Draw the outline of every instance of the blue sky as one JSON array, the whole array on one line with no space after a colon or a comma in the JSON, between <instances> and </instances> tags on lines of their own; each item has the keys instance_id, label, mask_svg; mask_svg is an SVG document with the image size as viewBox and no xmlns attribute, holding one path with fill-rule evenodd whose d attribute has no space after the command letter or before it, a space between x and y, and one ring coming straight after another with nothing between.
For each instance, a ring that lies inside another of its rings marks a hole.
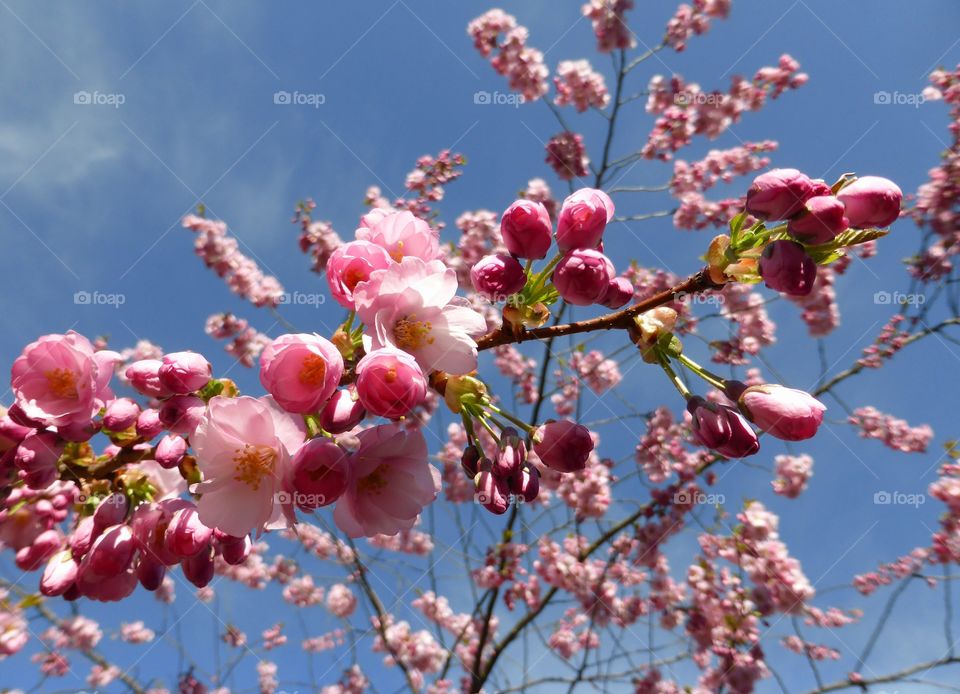
<instances>
[{"instance_id":1,"label":"blue sky","mask_svg":"<svg viewBox=\"0 0 960 694\"><path fill-rule=\"evenodd\" d=\"M146 6L115 2L90 4L3 0L0 4L0 232L5 246L0 258L6 300L0 322L0 362L9 365L25 344L42 334L73 328L90 336L107 333L117 349L146 337L170 350L197 348L251 393L259 390L254 373L239 367L203 333L204 318L213 312L234 311L273 336L284 332L273 317L238 301L193 255L191 235L179 227L180 217L202 200L211 215L226 220L246 251L293 292L324 290L295 245L298 231L289 221L295 202L312 195L320 217L349 237L368 184L396 194L417 156L452 146L470 162L439 208L449 226L464 209L503 209L532 176L544 176L558 193L565 189L544 166L542 142L559 129L545 105L475 105L477 90L506 92L505 82L475 53L464 30L468 21L492 6L482 1L371 0L365 3L270 3L178 0ZM662 52L635 73L628 91L643 90L651 74L677 72L708 89L726 89L732 74L751 74L788 51L811 75L810 84L742 120L716 142L699 141L683 154L689 159L747 140L779 139L773 162L831 180L846 171L886 175L913 192L948 143L943 105L876 104L876 92L919 94L932 67L960 62L960 7L948 0L856 2L736 0L731 18L691 41L685 53ZM767 471L741 466L726 473L718 488L735 508L741 498L759 498L783 515L781 532L818 588L848 583L851 576L927 541L939 510L933 500L918 509L873 505L876 491L926 492L945 440L957 435L949 393L956 391L960 347L933 337L911 348L887 368L852 379L839 392L852 407L870 404L915 423L929 422L938 434L928 455L893 454L876 441L860 441L831 400L831 423L815 442L791 449L815 456L815 474L809 490L796 502L769 493L769 465L784 444L767 442L757 460ZM902 220L869 264L856 262L838 284L843 324L825 343L831 373L849 366L879 331L890 310L873 302L874 292L904 290L908 282L899 260L915 251L920 239L916 227ZM579 2L515 0L500 4L531 29L530 43L544 51L551 71L560 60L587 57L610 78L609 61L595 54L589 22L579 17ZM939 595L919 585L912 587L870 663L876 673L944 652ZM605 237L610 255L686 274L696 269L710 232L676 232L668 219L614 226ZM288 620L292 645L275 654L289 691L309 676L295 619L272 589L262 598L224 585L213 611L243 624L252 638L275 621ZM780 330L763 372L796 387L810 387L819 376L820 360L792 304L775 301L769 309ZM222 626L180 586L181 637L192 653L208 652ZM676 399L667 382L650 368L626 371L623 390L641 411ZM641 145L652 123L639 102L624 114L613 153L622 155ZM631 13L640 41L655 44L675 5L658 1ZM300 329L323 332L340 319L335 306L285 308L283 315ZM106 624L161 612L152 597L140 595L122 605L93 608ZM137 666L142 675L171 678L181 665L169 646L161 643ZM868 632L854 626L839 633L845 660L823 669L826 681L843 675ZM615 424L603 428L605 455L628 456L636 441L635 427ZM773 646L774 666L798 690L810 686L807 664ZM644 162L630 170L620 185L666 183L669 166ZM588 114L570 118L597 159L604 120ZM671 201L654 196L618 197L618 208L627 214L666 209ZM382 691L391 691L396 675L367 654L360 659ZM77 291L124 295L123 306L77 306ZM9 662L0 666L3 685L31 686L34 674ZM324 95L321 106L274 104L276 91ZM319 655L313 670L325 684L336 679L344 664ZM310 636L336 626L319 607L305 613ZM817 605L861 606L862 601L847 590L819 598ZM138 649L112 641L103 649L125 664L134 661ZM584 403L599 420L619 408L617 399L592 400ZM675 567L693 551L694 533L677 540ZM236 686L251 686L252 659L238 668ZM75 104L77 91L120 104ZM441 501L434 510L440 527L451 517ZM629 500L645 493L635 487L616 492ZM609 351L621 344L607 336L596 343ZM446 559L444 569L451 576L460 566ZM486 527L496 531L500 519L483 518ZM407 580L423 572L413 560Z\"/></svg>"}]
</instances>

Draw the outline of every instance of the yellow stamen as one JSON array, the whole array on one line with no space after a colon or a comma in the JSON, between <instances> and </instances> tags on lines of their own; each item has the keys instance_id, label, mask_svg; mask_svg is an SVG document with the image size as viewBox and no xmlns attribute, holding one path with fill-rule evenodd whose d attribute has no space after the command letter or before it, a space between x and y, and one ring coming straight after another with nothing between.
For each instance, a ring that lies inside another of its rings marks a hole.
<instances>
[{"instance_id":1,"label":"yellow stamen","mask_svg":"<svg viewBox=\"0 0 960 694\"><path fill-rule=\"evenodd\" d=\"M432 329L432 324L427 321L419 321L415 320L416 316L412 314L399 320L394 326L393 332L395 341L398 347L404 350L417 350L425 344L434 344L434 338L430 336Z\"/></svg>"},{"instance_id":2,"label":"yellow stamen","mask_svg":"<svg viewBox=\"0 0 960 694\"><path fill-rule=\"evenodd\" d=\"M395 244L395 248L390 254L394 261L399 263L404 256L403 251L404 245L404 241L399 241Z\"/></svg>"},{"instance_id":3,"label":"yellow stamen","mask_svg":"<svg viewBox=\"0 0 960 694\"><path fill-rule=\"evenodd\" d=\"M358 492L363 493L378 494L387 486L388 482L384 475L388 469L388 464L381 464L369 474L358 481Z\"/></svg>"},{"instance_id":4,"label":"yellow stamen","mask_svg":"<svg viewBox=\"0 0 960 694\"><path fill-rule=\"evenodd\" d=\"M395 382L397 378L397 372L396 368L390 368L384 375L384 381L389 384L391 384Z\"/></svg>"},{"instance_id":5,"label":"yellow stamen","mask_svg":"<svg viewBox=\"0 0 960 694\"><path fill-rule=\"evenodd\" d=\"M56 368L44 373L51 391L61 398L74 400L78 398L78 393L75 373L68 369Z\"/></svg>"},{"instance_id":6,"label":"yellow stamen","mask_svg":"<svg viewBox=\"0 0 960 694\"><path fill-rule=\"evenodd\" d=\"M236 471L235 480L246 484L255 491L259 489L263 477L273 474L278 453L270 446L245 444L243 448L235 451L234 461L236 465Z\"/></svg>"},{"instance_id":7,"label":"yellow stamen","mask_svg":"<svg viewBox=\"0 0 960 694\"><path fill-rule=\"evenodd\" d=\"M299 382L304 385L311 386L318 386L322 385L325 379L326 367L326 363L323 357L315 354L310 354L304 360L300 371L298 377Z\"/></svg>"}]
</instances>

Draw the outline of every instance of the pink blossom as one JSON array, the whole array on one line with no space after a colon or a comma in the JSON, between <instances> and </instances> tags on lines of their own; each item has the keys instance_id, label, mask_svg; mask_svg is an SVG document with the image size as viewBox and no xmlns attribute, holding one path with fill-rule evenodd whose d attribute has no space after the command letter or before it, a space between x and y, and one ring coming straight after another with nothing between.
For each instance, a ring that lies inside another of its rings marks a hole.
<instances>
[{"instance_id":1,"label":"pink blossom","mask_svg":"<svg viewBox=\"0 0 960 694\"><path fill-rule=\"evenodd\" d=\"M582 178L588 175L588 168L591 162L587 156L582 135L569 131L564 131L550 138L546 145L546 161L561 180L569 181L578 178Z\"/></svg>"},{"instance_id":2,"label":"pink blossom","mask_svg":"<svg viewBox=\"0 0 960 694\"><path fill-rule=\"evenodd\" d=\"M326 602L327 609L333 614L341 619L345 619L352 615L357 605L357 598L347 586L341 583L337 583L330 587L327 593Z\"/></svg>"},{"instance_id":3,"label":"pink blossom","mask_svg":"<svg viewBox=\"0 0 960 694\"><path fill-rule=\"evenodd\" d=\"M366 241L359 240L341 246L333 252L327 266L327 280L333 297L340 305L349 310L354 309L353 291L359 283L369 280L372 273L376 270L386 269L391 264L391 256L382 246Z\"/></svg>"},{"instance_id":4,"label":"pink blossom","mask_svg":"<svg viewBox=\"0 0 960 694\"><path fill-rule=\"evenodd\" d=\"M927 425L911 426L905 421L879 411L873 407L862 407L856 409L849 419L850 423L859 428L861 437L880 440L887 446L894 450L907 453L912 452L922 453L926 451L929 444L933 437L933 430Z\"/></svg>"},{"instance_id":5,"label":"pink blossom","mask_svg":"<svg viewBox=\"0 0 960 694\"><path fill-rule=\"evenodd\" d=\"M438 261L428 262L411 257L373 275L377 282L362 282L356 289L357 312L365 326L365 346L368 352L384 347L401 349L412 354L424 372L439 370L454 374L466 374L477 367L477 348L473 337L485 331L486 324L481 315L465 305L463 300L456 298L457 282L454 270L447 269Z\"/></svg>"},{"instance_id":6,"label":"pink blossom","mask_svg":"<svg viewBox=\"0 0 960 694\"><path fill-rule=\"evenodd\" d=\"M590 249L575 249L566 254L558 264L553 272L552 279L561 297L569 303L579 306L587 306L602 301L615 274L614 266L605 255L598 251Z\"/></svg>"},{"instance_id":7,"label":"pink blossom","mask_svg":"<svg viewBox=\"0 0 960 694\"><path fill-rule=\"evenodd\" d=\"M471 268L470 275L475 291L489 301L494 302L506 300L509 296L522 290L527 280L523 266L511 255L500 254L486 256Z\"/></svg>"},{"instance_id":8,"label":"pink blossom","mask_svg":"<svg viewBox=\"0 0 960 694\"><path fill-rule=\"evenodd\" d=\"M369 242L384 249L397 264L405 257L412 257L427 261L436 260L439 254L439 235L427 222L406 211L387 214L372 227L362 227L356 230L356 240ZM370 265L382 263L368 252L365 257Z\"/></svg>"},{"instance_id":9,"label":"pink blossom","mask_svg":"<svg viewBox=\"0 0 960 694\"><path fill-rule=\"evenodd\" d=\"M287 334L276 339L266 348L261 356L260 379L262 385L283 408L291 412L304 414L318 411L334 392L343 374L343 359L336 347L328 340L315 334Z\"/></svg>"},{"instance_id":10,"label":"pink blossom","mask_svg":"<svg viewBox=\"0 0 960 694\"><path fill-rule=\"evenodd\" d=\"M683 51L686 47L686 43L691 35L701 35L708 31L711 18L726 19L730 10L731 0L693 0L693 5L681 4L667 26L666 34L664 39L666 43L679 52Z\"/></svg>"},{"instance_id":11,"label":"pink blossom","mask_svg":"<svg viewBox=\"0 0 960 694\"><path fill-rule=\"evenodd\" d=\"M521 258L540 259L545 257L551 244L552 227L549 213L543 204L529 200L517 200L508 207L501 218L500 229L504 244L510 253Z\"/></svg>"},{"instance_id":12,"label":"pink blossom","mask_svg":"<svg viewBox=\"0 0 960 694\"><path fill-rule=\"evenodd\" d=\"M278 409L270 399L255 399L248 396L228 398L218 396L210 400L205 414L192 440L203 481L195 490L203 495L198 504L200 519L205 525L239 537L253 530L261 531L272 519L277 519L276 496L288 471L291 458L303 443L305 436L299 424Z\"/></svg>"},{"instance_id":13,"label":"pink blossom","mask_svg":"<svg viewBox=\"0 0 960 694\"><path fill-rule=\"evenodd\" d=\"M813 437L821 424L826 407L807 392L773 384L746 387L738 395L739 405L748 418L762 430L782 440L793 441L805 440ZM742 384L737 384L737 390L743 389Z\"/></svg>"},{"instance_id":14,"label":"pink blossom","mask_svg":"<svg viewBox=\"0 0 960 694\"><path fill-rule=\"evenodd\" d=\"M790 455L778 455L774 459L777 477L772 483L773 488L775 493L788 498L796 498L806 489L808 480L812 476L813 460L809 455L794 456Z\"/></svg>"},{"instance_id":15,"label":"pink blossom","mask_svg":"<svg viewBox=\"0 0 960 694\"><path fill-rule=\"evenodd\" d=\"M393 419L397 419L409 414L425 400L428 386L426 378L412 355L395 348L385 347L373 351L363 357L356 366L356 388L360 401L365 409L372 414Z\"/></svg>"},{"instance_id":16,"label":"pink blossom","mask_svg":"<svg viewBox=\"0 0 960 694\"><path fill-rule=\"evenodd\" d=\"M405 430L395 425L383 425L359 432L359 449L351 457L351 472L347 490L337 503L334 514L334 519L338 527L350 537L371 536L379 534L394 535L403 530L412 528L423 507L431 503L440 491L440 473L428 461L427 445L420 430Z\"/></svg>"},{"instance_id":17,"label":"pink blossom","mask_svg":"<svg viewBox=\"0 0 960 694\"><path fill-rule=\"evenodd\" d=\"M602 74L594 71L588 60L581 60L573 61L567 60L559 63L554 81L557 92L554 104L561 106L573 104L578 112L583 112L592 107L603 109L609 104L610 97Z\"/></svg>"},{"instance_id":18,"label":"pink blossom","mask_svg":"<svg viewBox=\"0 0 960 694\"><path fill-rule=\"evenodd\" d=\"M594 33L596 37L598 52L609 53L616 49L625 49L633 47L635 43L634 35L627 25L625 18L626 12L634 7L634 0L589 0L582 8L583 15L591 19Z\"/></svg>"},{"instance_id":19,"label":"pink blossom","mask_svg":"<svg viewBox=\"0 0 960 694\"><path fill-rule=\"evenodd\" d=\"M582 188L566 198L560 212L556 234L558 248L564 252L576 249L595 249L599 244L607 224L613 219L615 208L612 200L606 193L598 189Z\"/></svg>"},{"instance_id":20,"label":"pink blossom","mask_svg":"<svg viewBox=\"0 0 960 694\"><path fill-rule=\"evenodd\" d=\"M546 83L548 72L543 63L543 53L526 45L529 32L525 27L518 25L515 18L499 9L493 9L469 22L467 32L473 38L475 46L484 58L493 55L490 62L497 73L507 77L511 89L522 94L526 101L535 101L545 94L548 88Z\"/></svg>"}]
</instances>

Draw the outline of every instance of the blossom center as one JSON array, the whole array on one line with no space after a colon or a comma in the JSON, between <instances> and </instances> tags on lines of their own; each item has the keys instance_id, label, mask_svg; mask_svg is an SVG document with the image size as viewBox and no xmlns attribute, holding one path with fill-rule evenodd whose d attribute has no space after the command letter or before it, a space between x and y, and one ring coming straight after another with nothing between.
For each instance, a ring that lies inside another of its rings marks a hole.
<instances>
[{"instance_id":1,"label":"blossom center","mask_svg":"<svg viewBox=\"0 0 960 694\"><path fill-rule=\"evenodd\" d=\"M387 486L388 482L386 476L389 466L385 463L380 465L369 474L360 479L357 486L358 492L363 493L378 494Z\"/></svg>"},{"instance_id":2,"label":"blossom center","mask_svg":"<svg viewBox=\"0 0 960 694\"><path fill-rule=\"evenodd\" d=\"M315 354L309 354L304 360L300 371L298 377L300 383L307 386L318 386L322 385L325 379L326 371L326 363L323 357Z\"/></svg>"},{"instance_id":3,"label":"blossom center","mask_svg":"<svg viewBox=\"0 0 960 694\"><path fill-rule=\"evenodd\" d=\"M44 372L50 389L54 394L61 398L74 400L78 398L78 392L75 373L68 369L57 368Z\"/></svg>"},{"instance_id":4,"label":"blossom center","mask_svg":"<svg viewBox=\"0 0 960 694\"><path fill-rule=\"evenodd\" d=\"M417 350L425 344L433 344L434 339L431 335L432 323L425 321L417 321L415 313L400 319L394 326L393 333L397 346L405 350Z\"/></svg>"},{"instance_id":5,"label":"blossom center","mask_svg":"<svg viewBox=\"0 0 960 694\"><path fill-rule=\"evenodd\" d=\"M242 448L235 451L234 461L236 465L236 471L235 480L246 484L255 491L259 489L263 477L273 474L277 455L276 450L268 446L247 444Z\"/></svg>"},{"instance_id":6,"label":"blossom center","mask_svg":"<svg viewBox=\"0 0 960 694\"><path fill-rule=\"evenodd\" d=\"M368 273L362 268L353 267L347 270L343 279L345 286L351 291L353 291L359 283L369 279Z\"/></svg>"},{"instance_id":7,"label":"blossom center","mask_svg":"<svg viewBox=\"0 0 960 694\"><path fill-rule=\"evenodd\" d=\"M391 257L395 262L400 263L404 256L403 252L404 246L404 241L398 241L395 245L393 251L389 253Z\"/></svg>"}]
</instances>

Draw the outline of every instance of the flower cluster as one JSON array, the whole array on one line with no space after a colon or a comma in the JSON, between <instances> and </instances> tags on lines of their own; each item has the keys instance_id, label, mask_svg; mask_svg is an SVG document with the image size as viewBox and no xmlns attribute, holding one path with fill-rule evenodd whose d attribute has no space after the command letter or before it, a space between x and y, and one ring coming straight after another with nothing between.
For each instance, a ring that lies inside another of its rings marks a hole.
<instances>
[{"instance_id":1,"label":"flower cluster","mask_svg":"<svg viewBox=\"0 0 960 694\"><path fill-rule=\"evenodd\" d=\"M492 66L497 73L508 78L510 89L520 93L526 101L535 101L543 96L548 90L547 82L548 70L544 64L542 52L526 45L530 33L525 27L518 25L514 17L498 9L494 9L471 21L467 30L469 35L473 38L475 47L483 57L493 56L490 60Z\"/></svg>"},{"instance_id":2,"label":"flower cluster","mask_svg":"<svg viewBox=\"0 0 960 694\"><path fill-rule=\"evenodd\" d=\"M602 74L594 71L588 60L578 60L576 61L562 61L558 66L554 81L557 92L555 102L558 106L573 105L578 112L583 112L592 107L603 109L609 104L610 97Z\"/></svg>"}]
</instances>

